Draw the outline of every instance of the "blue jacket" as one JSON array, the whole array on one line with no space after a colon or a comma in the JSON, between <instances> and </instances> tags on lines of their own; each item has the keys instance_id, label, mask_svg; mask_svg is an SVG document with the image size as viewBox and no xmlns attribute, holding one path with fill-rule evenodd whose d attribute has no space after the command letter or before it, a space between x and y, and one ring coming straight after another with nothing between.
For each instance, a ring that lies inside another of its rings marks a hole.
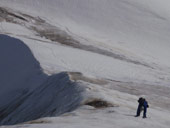
<instances>
[{"instance_id":1,"label":"blue jacket","mask_svg":"<svg viewBox=\"0 0 170 128\"><path fill-rule=\"evenodd\" d=\"M146 102L148 101L144 101L143 106L145 107L149 107L148 103Z\"/></svg>"}]
</instances>

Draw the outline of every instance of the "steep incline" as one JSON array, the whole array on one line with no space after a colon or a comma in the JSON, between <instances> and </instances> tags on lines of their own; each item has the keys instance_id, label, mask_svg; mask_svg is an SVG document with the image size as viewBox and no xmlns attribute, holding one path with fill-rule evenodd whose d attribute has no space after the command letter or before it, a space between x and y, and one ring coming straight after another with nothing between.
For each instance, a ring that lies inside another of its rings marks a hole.
<instances>
[{"instance_id":1,"label":"steep incline","mask_svg":"<svg viewBox=\"0 0 170 128\"><path fill-rule=\"evenodd\" d=\"M88 39L88 41L84 41L84 43L89 44L96 44L96 45L104 48L109 49L114 52L118 52L123 54L127 54L133 57L142 57L146 61L150 60L151 61L167 66L170 64L167 58L170 58L169 51L170 44L169 43L170 38L169 35L170 26L169 22L170 18L169 8L170 2L166 0L163 3L158 0L144 0L140 1L132 0L99 0L101 1L95 0L39 0L1 0L2 5L17 9L26 13L42 17L44 17L53 24L68 31L68 30L74 34L78 35L78 39L82 37Z\"/></svg>"},{"instance_id":2,"label":"steep incline","mask_svg":"<svg viewBox=\"0 0 170 128\"><path fill-rule=\"evenodd\" d=\"M170 84L170 63L169 59L170 43L170 8L169 10L170 2L167 0L162 1L158 0L144 0L140 1L134 0L0 0L0 33L5 34L0 36L0 76L0 125L15 124L40 118L41 123L41 117L48 117L42 119L46 123L49 119L49 124L29 125L22 124L21 127L57 127L69 127L79 128L83 126L91 128L98 127L106 127L110 128L115 127L141 127L169 128ZM132 117L135 113L137 105L136 101L139 95L144 95L149 102L150 107L147 121ZM100 109L94 107L102 104L110 108ZM72 112L58 117L54 117L70 111ZM87 105L76 109L80 104ZM21 126L11 126L15 128ZM128 123L122 123L123 120Z\"/></svg>"},{"instance_id":3,"label":"steep incline","mask_svg":"<svg viewBox=\"0 0 170 128\"><path fill-rule=\"evenodd\" d=\"M39 27L37 23L38 29L34 28L38 33L39 36L44 37L53 41L72 46L72 47L90 51L101 54L138 65L140 65L151 68L147 70L155 69L162 73L156 73L159 74L165 74L170 73L170 61L166 58L170 58L170 44L169 42L170 38L169 34L170 26L170 12L168 7L170 3L166 0L164 2L160 2L157 0L145 0L141 1L131 0L108 0L104 1L92 0L45 0L1 0L1 5L5 7L6 6L20 11L28 16L35 16L31 18L33 18L38 16L43 23L45 21L49 25L42 24ZM44 25L45 28L41 27ZM63 37L65 38L63 41Z\"/></svg>"}]
</instances>

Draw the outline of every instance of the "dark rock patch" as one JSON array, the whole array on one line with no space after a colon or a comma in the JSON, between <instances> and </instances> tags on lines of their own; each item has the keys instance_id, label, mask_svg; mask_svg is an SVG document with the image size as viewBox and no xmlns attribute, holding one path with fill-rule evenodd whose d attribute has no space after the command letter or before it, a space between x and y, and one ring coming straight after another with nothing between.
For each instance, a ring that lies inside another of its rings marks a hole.
<instances>
[{"instance_id":1,"label":"dark rock patch","mask_svg":"<svg viewBox=\"0 0 170 128\"><path fill-rule=\"evenodd\" d=\"M101 108L114 107L114 105L106 101L98 99L95 99L95 100L87 102L84 104L87 105L92 106L99 109Z\"/></svg>"}]
</instances>

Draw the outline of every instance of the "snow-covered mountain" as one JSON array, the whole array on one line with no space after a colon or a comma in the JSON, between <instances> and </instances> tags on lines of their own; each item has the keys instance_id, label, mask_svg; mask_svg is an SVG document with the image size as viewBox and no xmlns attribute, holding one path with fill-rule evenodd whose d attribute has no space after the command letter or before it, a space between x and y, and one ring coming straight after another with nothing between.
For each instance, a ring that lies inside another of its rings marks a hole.
<instances>
[{"instance_id":1,"label":"snow-covered mountain","mask_svg":"<svg viewBox=\"0 0 170 128\"><path fill-rule=\"evenodd\" d=\"M132 0L0 0L0 56L1 60L0 65L0 125L6 125L27 122L23 124L10 127L28 127L32 128L37 127L66 127L71 128L80 127L115 127L119 128L126 127L153 127L158 128L169 127L170 87L170 42L170 2L167 0L144 0L140 1ZM137 100L141 96L145 97L150 105L148 112L148 119L144 120L132 116L136 114Z\"/></svg>"}]
</instances>

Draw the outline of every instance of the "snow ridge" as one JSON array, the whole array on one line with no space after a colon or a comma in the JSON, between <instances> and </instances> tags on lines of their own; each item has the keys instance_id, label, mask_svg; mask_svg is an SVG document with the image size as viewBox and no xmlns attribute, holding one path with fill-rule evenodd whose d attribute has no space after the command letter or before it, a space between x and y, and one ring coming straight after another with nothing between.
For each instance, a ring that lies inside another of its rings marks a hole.
<instances>
[{"instance_id":1,"label":"snow ridge","mask_svg":"<svg viewBox=\"0 0 170 128\"><path fill-rule=\"evenodd\" d=\"M28 47L21 41L17 39L4 35L0 35L0 58L2 58L0 65L0 70L2 71L0 75L1 79L0 84L1 89L0 118L0 125L14 124L32 120L37 119L41 117L52 116L56 116L73 110L78 107L83 99L81 95L83 88L77 83L70 80L69 73L65 72L50 76L48 76L42 72L38 62L36 61ZM5 55L8 58L4 58ZM4 70L9 69L6 71Z\"/></svg>"}]
</instances>

